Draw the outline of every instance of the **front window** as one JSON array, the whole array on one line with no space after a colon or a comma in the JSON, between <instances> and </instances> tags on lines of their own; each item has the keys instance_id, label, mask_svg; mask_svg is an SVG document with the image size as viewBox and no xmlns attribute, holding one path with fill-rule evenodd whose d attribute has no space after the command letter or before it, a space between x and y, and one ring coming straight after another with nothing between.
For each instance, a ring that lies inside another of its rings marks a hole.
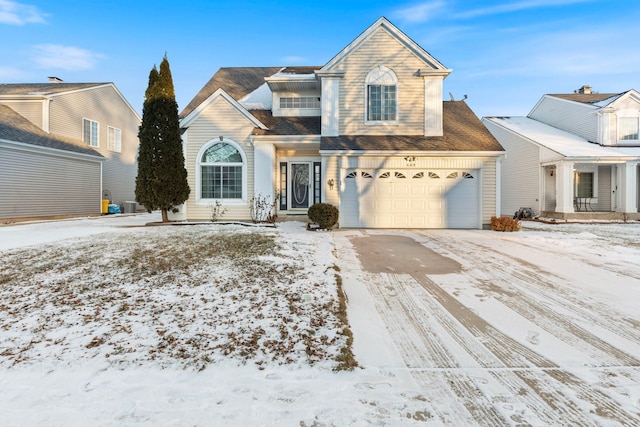
<instances>
[{"instance_id":1,"label":"front window","mask_svg":"<svg viewBox=\"0 0 640 427\"><path fill-rule=\"evenodd\" d=\"M590 172L576 172L575 179L575 196L579 198L592 198L594 195L594 173Z\"/></svg>"},{"instance_id":2,"label":"front window","mask_svg":"<svg viewBox=\"0 0 640 427\"><path fill-rule=\"evenodd\" d=\"M369 124L396 122L398 115L397 107L398 89L398 81L394 72L388 68L383 66L378 66L369 72L366 79L366 111L365 120Z\"/></svg>"},{"instance_id":3,"label":"front window","mask_svg":"<svg viewBox=\"0 0 640 427\"><path fill-rule=\"evenodd\" d=\"M639 140L639 119L636 117L620 117L619 120L619 133L618 140Z\"/></svg>"},{"instance_id":4,"label":"front window","mask_svg":"<svg viewBox=\"0 0 640 427\"><path fill-rule=\"evenodd\" d=\"M89 145L93 147L99 147L99 138L98 140L99 132L99 125L97 121L87 119L83 119L83 141Z\"/></svg>"},{"instance_id":5,"label":"front window","mask_svg":"<svg viewBox=\"0 0 640 427\"><path fill-rule=\"evenodd\" d=\"M390 121L396 119L396 86L368 85L368 121Z\"/></svg>"},{"instance_id":6,"label":"front window","mask_svg":"<svg viewBox=\"0 0 640 427\"><path fill-rule=\"evenodd\" d=\"M280 97L280 109L316 109L320 108L320 97L301 96L303 97Z\"/></svg>"},{"instance_id":7,"label":"front window","mask_svg":"<svg viewBox=\"0 0 640 427\"><path fill-rule=\"evenodd\" d=\"M228 143L220 142L206 149L200 160L201 174L201 199L243 199L243 169L244 165L241 153L237 148Z\"/></svg>"}]
</instances>

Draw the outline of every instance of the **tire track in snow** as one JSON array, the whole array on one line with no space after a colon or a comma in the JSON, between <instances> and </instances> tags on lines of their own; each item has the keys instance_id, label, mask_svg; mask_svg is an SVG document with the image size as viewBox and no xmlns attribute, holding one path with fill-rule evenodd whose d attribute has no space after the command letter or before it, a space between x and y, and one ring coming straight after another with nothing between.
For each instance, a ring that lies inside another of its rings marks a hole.
<instances>
[{"instance_id":1,"label":"tire track in snow","mask_svg":"<svg viewBox=\"0 0 640 427\"><path fill-rule=\"evenodd\" d=\"M503 426L507 421L496 410L480 389L468 378L446 368L461 368L455 356L448 350L446 345L439 339L439 335L430 326L431 322L425 321L424 316L414 303L414 298L393 274L381 274L384 281L384 286L377 285L375 280L367 281L367 287L374 300L377 309L392 337L413 377L423 390L450 390L449 396L439 396L440 403L434 402L433 408L442 422L453 425L466 425L470 420L482 420L485 425ZM442 409L452 406L452 401L458 402L466 411L453 410L448 412ZM437 376L431 370L426 375L421 368L444 368ZM462 412L468 413L466 418Z\"/></svg>"},{"instance_id":2,"label":"tire track in snow","mask_svg":"<svg viewBox=\"0 0 640 427\"><path fill-rule=\"evenodd\" d=\"M440 304L411 275L403 275L396 278L390 277L388 282L393 283L400 289L410 289L414 284L422 290L422 294L417 296L417 292L398 292L402 297L403 304L416 306L412 311L422 311L430 314L419 326L428 331L427 336L438 336L445 333L456 342L465 354L470 356L481 368L504 388L503 392L492 392L491 399L492 404L500 403L513 407L518 405L515 396L526 394L526 402L521 403L518 409L520 414L512 412L511 418L520 425L526 424L525 419L531 422L531 415L521 413L532 413L538 424L549 425L556 421L552 408L532 390L527 391L530 382L523 380L516 370L509 368L481 343L453 316ZM413 371L411 375L428 377L434 374L430 371L426 372ZM455 366L448 366L441 365L441 369L454 368L461 368L457 362ZM432 326L435 322L439 326L439 330ZM480 382L487 381L481 378Z\"/></svg>"},{"instance_id":3,"label":"tire track in snow","mask_svg":"<svg viewBox=\"0 0 640 427\"><path fill-rule=\"evenodd\" d=\"M589 303L575 294L567 291L568 287L562 286L566 279L545 271L540 271L535 265L516 257L510 256L512 264L505 267L504 256L495 255L494 250L478 243L466 242L475 247L465 253L483 253L482 263L471 259L464 259L465 263L473 262L467 274L476 277L479 283L478 287L522 316L554 336L605 365L640 366L640 360L616 347L576 323L572 318L578 318L590 325L595 325L632 342L640 342L640 329L633 323L627 323L628 318L612 311L610 307L603 304ZM442 239L435 238L438 244L450 251L455 248ZM571 312L573 316L551 310L554 305ZM484 277L495 278L496 274L503 279L496 284L495 280L488 281Z\"/></svg>"},{"instance_id":4,"label":"tire track in snow","mask_svg":"<svg viewBox=\"0 0 640 427\"><path fill-rule=\"evenodd\" d=\"M567 386L582 400L593 406L593 412L625 425L640 425L640 414L629 413L608 396L539 355L533 358L528 357L533 352L491 326L469 310L441 287L426 277L418 276L415 278L437 294L441 303L452 313L468 311L469 316L459 316L454 314L475 336L489 346L497 357L509 366L518 366L519 361L524 360L539 368L554 368L540 370L557 381L549 382L547 378L536 375L531 376L529 371L514 371L533 389L547 400L551 406L565 411L571 407L577 407L571 399L567 400L558 393L558 381ZM495 257L491 262L487 262L487 257L492 256L492 249L474 243L464 242L484 249L482 260L476 258L471 261L473 269L477 268L495 276L496 272L501 272L505 283L509 283L511 270L507 272L502 271L504 258ZM596 342L595 347L604 352L612 348L616 350L610 357L619 357L618 362L630 361L637 364L637 359L608 344L587 331L588 336L592 339L589 346ZM456 240L455 245L437 238L439 244L457 254L470 254L479 253L477 249L461 248L460 240ZM519 305L524 300L539 300L537 289L531 292L537 298L526 298L526 293L519 295L515 292L511 292L511 307ZM542 280L536 284L547 297L550 291L549 283ZM540 304L542 310L540 315L544 317L550 313L544 304ZM572 412L571 419L575 420L580 413ZM479 328L476 321L480 321L487 324ZM533 322L537 324L541 321L537 317ZM465 265L469 264L470 259L464 259ZM526 269L528 263L524 262L522 267ZM562 308L562 301L555 301L554 305L560 303ZM599 351L594 357L603 356ZM509 354L509 349L514 350L514 354ZM584 423L591 422L585 418ZM547 391L554 390L552 394ZM521 291L526 290L524 286ZM517 306L514 310L518 312Z\"/></svg>"}]
</instances>

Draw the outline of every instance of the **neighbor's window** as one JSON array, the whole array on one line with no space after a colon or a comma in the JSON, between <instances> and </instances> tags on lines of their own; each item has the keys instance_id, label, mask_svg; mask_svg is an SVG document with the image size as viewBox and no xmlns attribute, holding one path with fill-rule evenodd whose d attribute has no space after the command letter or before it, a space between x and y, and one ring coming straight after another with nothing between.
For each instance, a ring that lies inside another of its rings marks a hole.
<instances>
[{"instance_id":1,"label":"neighbor's window","mask_svg":"<svg viewBox=\"0 0 640 427\"><path fill-rule=\"evenodd\" d=\"M320 98L316 97L301 97L280 97L280 109L315 109L320 108Z\"/></svg>"},{"instance_id":2,"label":"neighbor's window","mask_svg":"<svg viewBox=\"0 0 640 427\"><path fill-rule=\"evenodd\" d=\"M107 149L114 152L121 153L121 130L110 126L108 126L108 134Z\"/></svg>"},{"instance_id":3,"label":"neighbor's window","mask_svg":"<svg viewBox=\"0 0 640 427\"><path fill-rule=\"evenodd\" d=\"M620 117L619 120L619 135L618 140L639 140L639 119L636 117Z\"/></svg>"},{"instance_id":4,"label":"neighbor's window","mask_svg":"<svg viewBox=\"0 0 640 427\"><path fill-rule=\"evenodd\" d=\"M366 118L367 122L388 122L397 120L397 94L398 96L397 85L398 81L395 73L391 70L383 66L378 66L369 73L366 80Z\"/></svg>"},{"instance_id":5,"label":"neighbor's window","mask_svg":"<svg viewBox=\"0 0 640 427\"><path fill-rule=\"evenodd\" d=\"M242 156L238 149L229 143L221 142L213 145L204 152L200 160L201 174L201 198L206 199L243 199L243 169L244 165Z\"/></svg>"},{"instance_id":6,"label":"neighbor's window","mask_svg":"<svg viewBox=\"0 0 640 427\"><path fill-rule=\"evenodd\" d=\"M594 173L590 172L577 172L575 176L575 189L576 197L583 198L590 198L594 196Z\"/></svg>"},{"instance_id":7,"label":"neighbor's window","mask_svg":"<svg viewBox=\"0 0 640 427\"><path fill-rule=\"evenodd\" d=\"M83 119L83 142L84 142L93 147L99 147L99 141L98 137L99 133L99 125L97 121L87 119Z\"/></svg>"}]
</instances>

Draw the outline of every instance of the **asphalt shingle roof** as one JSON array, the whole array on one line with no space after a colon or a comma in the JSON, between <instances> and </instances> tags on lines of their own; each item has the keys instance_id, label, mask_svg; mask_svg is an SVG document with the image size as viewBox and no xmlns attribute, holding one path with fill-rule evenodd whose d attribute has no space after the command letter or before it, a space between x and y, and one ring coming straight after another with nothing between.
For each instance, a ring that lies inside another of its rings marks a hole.
<instances>
[{"instance_id":1,"label":"asphalt shingle roof","mask_svg":"<svg viewBox=\"0 0 640 427\"><path fill-rule=\"evenodd\" d=\"M47 133L16 112L8 106L0 104L0 139L54 149L89 155L99 158L104 158L100 153L80 141Z\"/></svg>"},{"instance_id":2,"label":"asphalt shingle roof","mask_svg":"<svg viewBox=\"0 0 640 427\"><path fill-rule=\"evenodd\" d=\"M548 94L551 96L563 99L587 104L591 104L599 102L613 97L619 94L586 94L574 93L572 94Z\"/></svg>"},{"instance_id":3,"label":"asphalt shingle roof","mask_svg":"<svg viewBox=\"0 0 640 427\"><path fill-rule=\"evenodd\" d=\"M321 137L320 150L335 151L357 151L361 150L374 151L484 151L489 152L504 151L504 149L467 105L464 101L444 101L443 106L443 137L432 137L405 135L390 135L378 136L356 135L343 135L336 137Z\"/></svg>"},{"instance_id":4,"label":"asphalt shingle roof","mask_svg":"<svg viewBox=\"0 0 640 427\"><path fill-rule=\"evenodd\" d=\"M105 85L111 83L24 83L22 84L0 84L0 95L31 95L35 94L48 95L83 89Z\"/></svg>"}]
</instances>

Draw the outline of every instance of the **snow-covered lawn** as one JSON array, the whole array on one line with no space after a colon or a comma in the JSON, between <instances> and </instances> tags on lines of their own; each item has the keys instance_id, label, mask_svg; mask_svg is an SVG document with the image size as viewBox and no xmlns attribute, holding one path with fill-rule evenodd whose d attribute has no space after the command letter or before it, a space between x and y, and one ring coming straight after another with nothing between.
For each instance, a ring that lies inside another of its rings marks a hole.
<instances>
[{"instance_id":1,"label":"snow-covered lawn","mask_svg":"<svg viewBox=\"0 0 640 427\"><path fill-rule=\"evenodd\" d=\"M624 420L640 420L640 379L638 331L610 329L627 324L640 329L640 224L548 225L528 222L519 233L466 230L388 231L337 230L331 233L307 232L302 222L284 222L277 229L218 224L142 227L160 218L157 213L0 226L0 424L5 425L299 426L496 424L547 425L554 416L559 424L625 425ZM388 236L407 237L459 265L460 270L447 274L368 273L357 256L365 237ZM336 358L347 343L346 330L337 317L337 282L344 285L358 369L336 372ZM502 336L511 343L516 366L496 347ZM561 389L554 383L556 375L569 385ZM420 345L439 344L426 352ZM606 403L601 409L591 394ZM570 410L554 407L566 403Z\"/></svg>"}]
</instances>

